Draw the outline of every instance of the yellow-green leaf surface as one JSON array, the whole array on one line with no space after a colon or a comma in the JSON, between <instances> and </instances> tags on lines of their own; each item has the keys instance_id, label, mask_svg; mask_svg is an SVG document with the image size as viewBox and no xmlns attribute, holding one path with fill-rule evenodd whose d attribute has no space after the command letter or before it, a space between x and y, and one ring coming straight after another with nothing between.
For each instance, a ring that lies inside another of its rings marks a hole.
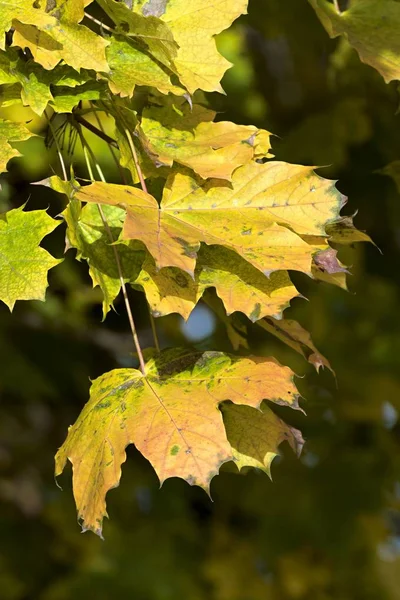
<instances>
[{"instance_id":1,"label":"yellow-green leaf surface","mask_svg":"<svg viewBox=\"0 0 400 600\"><path fill-rule=\"evenodd\" d=\"M276 337L300 354L310 362L319 371L320 367L326 367L332 371L329 361L320 353L313 343L310 333L300 325L297 321L290 319L278 319L271 317L256 321L258 325Z\"/></svg>"},{"instance_id":2,"label":"yellow-green leaf surface","mask_svg":"<svg viewBox=\"0 0 400 600\"><path fill-rule=\"evenodd\" d=\"M140 2L142 14L155 14L167 23L179 47L177 55L174 61L179 74L180 82L192 93L199 88L205 91L221 91L220 82L230 63L217 52L214 36L229 27L233 21L246 12L248 0L168 0L161 4L159 12L146 13L150 4Z\"/></svg>"},{"instance_id":3,"label":"yellow-green leaf surface","mask_svg":"<svg viewBox=\"0 0 400 600\"><path fill-rule=\"evenodd\" d=\"M107 51L107 59L110 67L109 84L111 91L115 94L119 94L123 97L132 96L135 85L148 86L154 86L164 94L173 93L178 95L185 93L184 89L172 84L171 79L171 72L161 65L155 60L145 53L137 49L133 43L125 37L117 36L112 39Z\"/></svg>"},{"instance_id":4,"label":"yellow-green leaf surface","mask_svg":"<svg viewBox=\"0 0 400 600\"><path fill-rule=\"evenodd\" d=\"M19 152L11 146L9 142L17 142L24 141L35 135L22 124L0 119L0 173L6 171L6 167L9 160L14 157L20 156Z\"/></svg>"},{"instance_id":5,"label":"yellow-green leaf surface","mask_svg":"<svg viewBox=\"0 0 400 600\"><path fill-rule=\"evenodd\" d=\"M13 37L13 45L23 48L29 48L36 62L40 63L45 69L51 70L62 60L77 70L83 68L97 71L108 72L109 68L106 60L105 49L109 42L86 27L79 24L84 15L84 7L89 3L84 0L53 0L46 15L50 21L45 26L27 21L15 24L15 31Z\"/></svg>"},{"instance_id":6,"label":"yellow-green leaf surface","mask_svg":"<svg viewBox=\"0 0 400 600\"><path fill-rule=\"evenodd\" d=\"M72 112L73 108L82 100L98 100L102 98L104 92L102 86L99 82L89 81L83 85L71 86L56 86L54 89L52 98L50 104L54 111L60 113L65 113Z\"/></svg>"},{"instance_id":7,"label":"yellow-green leaf surface","mask_svg":"<svg viewBox=\"0 0 400 600\"><path fill-rule=\"evenodd\" d=\"M12 310L17 300L44 300L46 289L48 284L47 279L48 270L62 261L53 257L39 245L43 238L54 230L60 223L47 215L45 211L41 210L25 212L22 207L0 215L0 299Z\"/></svg>"},{"instance_id":8,"label":"yellow-green leaf surface","mask_svg":"<svg viewBox=\"0 0 400 600\"><path fill-rule=\"evenodd\" d=\"M118 32L127 36L138 43L138 49L143 49L149 53L160 62L175 72L173 60L177 54L178 46L174 39L173 35L166 23L155 16L151 15L142 15L132 11L124 2L118 2L114 0L97 0L97 2L116 25Z\"/></svg>"},{"instance_id":9,"label":"yellow-green leaf surface","mask_svg":"<svg viewBox=\"0 0 400 600\"><path fill-rule=\"evenodd\" d=\"M298 294L286 271L276 271L268 278L231 250L218 246L203 246L200 251L196 267L194 281L185 271L172 267L157 270L151 257L147 258L135 283L142 285L154 316L162 316L175 312L187 319L206 289L213 287L224 304L227 315L239 310L255 321L266 315L281 316L283 311Z\"/></svg>"},{"instance_id":10,"label":"yellow-green leaf surface","mask_svg":"<svg viewBox=\"0 0 400 600\"><path fill-rule=\"evenodd\" d=\"M232 449L234 460L239 471L244 468L252 467L262 469L271 477L271 465L274 458L279 454L278 447L282 442L287 441L297 455L300 455L304 442L300 431L289 426L276 416L270 408L264 403L262 409L258 410L245 406L232 405L228 403L221 406L227 437Z\"/></svg>"},{"instance_id":11,"label":"yellow-green leaf surface","mask_svg":"<svg viewBox=\"0 0 400 600\"><path fill-rule=\"evenodd\" d=\"M97 183L82 189L78 196L84 201L127 206L127 216L123 232L124 239L141 239L153 256L158 268L176 266L193 275L198 250L201 242L222 245L235 251L262 272L269 275L272 271L291 269L311 274L312 257L320 248L320 244L314 245L305 241L301 237L324 235L326 223L337 216L343 200L332 182L315 175L311 168L279 162L270 162L265 164L251 163L235 170L231 184L212 179L207 182L195 178L188 172L174 172L166 182L161 207L150 195L131 187Z\"/></svg>"},{"instance_id":12,"label":"yellow-green leaf surface","mask_svg":"<svg viewBox=\"0 0 400 600\"><path fill-rule=\"evenodd\" d=\"M35 25L39 27L48 27L52 25L55 20L43 10L39 10L37 7L37 3L32 0L0 0L0 13L1 33L3 34L12 28L12 26L17 26L21 23ZM5 38L2 34L0 41L0 48L4 50L5 48Z\"/></svg>"},{"instance_id":13,"label":"yellow-green leaf surface","mask_svg":"<svg viewBox=\"0 0 400 600\"><path fill-rule=\"evenodd\" d=\"M67 234L68 246L78 249L77 259L83 258L87 260L89 267L89 271L94 286L100 286L103 296L103 318L106 315L120 291L121 285L115 255L115 250L117 251L125 281L134 280L139 273L144 254L142 250L121 244L113 247L97 206L89 203L82 209L79 200L72 199L63 215L68 225ZM124 217L124 211L118 207L104 206L103 210L109 229L114 240L118 239L121 231Z\"/></svg>"},{"instance_id":14,"label":"yellow-green leaf surface","mask_svg":"<svg viewBox=\"0 0 400 600\"><path fill-rule=\"evenodd\" d=\"M400 4L395 0L359 0L351 3L348 9L339 14L332 3L325 0L309 0L330 36L334 38L340 35L344 35L352 46L356 49L362 61L378 70L388 84L391 80L400 80L400 40L399 36L400 22Z\"/></svg>"},{"instance_id":15,"label":"yellow-green leaf surface","mask_svg":"<svg viewBox=\"0 0 400 600\"><path fill-rule=\"evenodd\" d=\"M223 463L232 459L232 451L226 435L219 404L225 400L258 408L264 398L297 409L297 390L293 383L293 373L289 368L281 366L273 359L252 357L240 358L217 352L194 353L177 349L165 351L147 363L145 375L134 369L118 369L107 373L94 381L90 393L90 399L76 422L69 430L67 439L56 455L56 476L62 472L69 458L73 466L73 489L79 517L84 529L90 529L101 535L103 518L106 514L105 496L110 489L118 485L121 474L121 465L126 459L125 448L132 443L152 464L161 482L170 477L181 477L193 485L199 485L208 491L210 482Z\"/></svg>"},{"instance_id":16,"label":"yellow-green leaf surface","mask_svg":"<svg viewBox=\"0 0 400 600\"><path fill-rule=\"evenodd\" d=\"M269 133L252 126L242 126L227 122L212 123L215 116L214 112L199 105L190 106L187 102L172 106L167 106L160 108L152 107L143 111L140 132L146 139L144 144L153 160L159 165L172 166L174 161L191 168L203 178L214 178L231 179L233 171L238 167L249 162L254 158L262 156L270 156Z\"/></svg>"},{"instance_id":17,"label":"yellow-green leaf surface","mask_svg":"<svg viewBox=\"0 0 400 600\"><path fill-rule=\"evenodd\" d=\"M335 221L327 225L326 230L327 233L331 242L343 244L352 244L358 242L372 242L370 236L364 232L357 229L354 225L352 217L345 216L339 218Z\"/></svg>"}]
</instances>

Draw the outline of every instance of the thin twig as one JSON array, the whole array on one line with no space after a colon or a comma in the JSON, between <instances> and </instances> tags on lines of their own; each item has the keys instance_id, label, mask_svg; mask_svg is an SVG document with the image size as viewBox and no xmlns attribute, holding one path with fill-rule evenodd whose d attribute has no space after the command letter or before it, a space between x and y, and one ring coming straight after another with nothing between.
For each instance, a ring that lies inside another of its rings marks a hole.
<instances>
[{"instance_id":1,"label":"thin twig","mask_svg":"<svg viewBox=\"0 0 400 600\"><path fill-rule=\"evenodd\" d=\"M341 14L341 10L339 4L339 0L333 0L333 3L335 7L337 13L340 14Z\"/></svg>"},{"instance_id":2,"label":"thin twig","mask_svg":"<svg viewBox=\"0 0 400 600\"><path fill-rule=\"evenodd\" d=\"M141 168L138 159L136 151L131 134L127 128L125 128L125 133L127 137L136 169L142 188L144 192L148 193L147 187L145 182ZM155 321L151 311L150 306L148 306L151 326L153 334L155 345L157 352L160 352L160 348L157 334L156 329Z\"/></svg>"},{"instance_id":3,"label":"thin twig","mask_svg":"<svg viewBox=\"0 0 400 600\"><path fill-rule=\"evenodd\" d=\"M65 181L68 181L68 178L66 169L65 165L60 146L57 139L56 133L51 122L51 120L48 116L48 115L45 109L44 113L48 121L49 127L51 131L56 147L63 175Z\"/></svg>"},{"instance_id":4,"label":"thin twig","mask_svg":"<svg viewBox=\"0 0 400 600\"><path fill-rule=\"evenodd\" d=\"M144 179L142 171L140 167L136 151L131 134L127 128L125 128L125 134L126 134L131 151L135 166L140 182L142 188L144 192L148 193L147 187Z\"/></svg>"},{"instance_id":5,"label":"thin twig","mask_svg":"<svg viewBox=\"0 0 400 600\"><path fill-rule=\"evenodd\" d=\"M120 282L128 317L134 343L138 357L141 371L144 376L145 374L145 364L142 351L136 329L124 279L122 267L119 256L111 230L108 224L102 208L100 204L97 204L98 209L104 226L112 246L116 262ZM83 148L86 162L90 178L94 181L93 173L90 162L89 156L89 152L98 172L100 178L104 183L106 182L100 166L97 162L93 153L83 136L82 132L78 130Z\"/></svg>"},{"instance_id":6,"label":"thin twig","mask_svg":"<svg viewBox=\"0 0 400 600\"><path fill-rule=\"evenodd\" d=\"M156 350L159 354L160 350L160 347L157 333L156 329L155 320L151 311L150 306L148 306L149 310L150 319L151 327L155 345Z\"/></svg>"},{"instance_id":7,"label":"thin twig","mask_svg":"<svg viewBox=\"0 0 400 600\"><path fill-rule=\"evenodd\" d=\"M100 129L99 130L96 126L89 122L80 115L75 113L74 118L75 120L97 136L104 140L106 143L114 148L119 149L118 143L106 133Z\"/></svg>"},{"instance_id":8,"label":"thin twig","mask_svg":"<svg viewBox=\"0 0 400 600\"><path fill-rule=\"evenodd\" d=\"M120 163L117 155L114 148L111 144L108 143L108 147L114 161L120 173L121 178L125 185L127 183L125 174ZM99 116L97 112L95 111L94 110L94 115L99 127L103 134L105 134L104 128ZM92 102L90 102L91 106L94 107Z\"/></svg>"}]
</instances>

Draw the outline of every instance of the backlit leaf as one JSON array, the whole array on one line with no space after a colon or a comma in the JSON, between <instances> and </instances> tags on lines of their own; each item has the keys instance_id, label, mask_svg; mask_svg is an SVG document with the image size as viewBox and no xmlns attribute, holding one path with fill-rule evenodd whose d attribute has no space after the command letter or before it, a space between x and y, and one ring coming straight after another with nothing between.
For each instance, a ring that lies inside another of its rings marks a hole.
<instances>
[{"instance_id":1,"label":"backlit leaf","mask_svg":"<svg viewBox=\"0 0 400 600\"><path fill-rule=\"evenodd\" d=\"M1 33L3 34L9 30L13 26L19 26L19 23L35 25L42 27L47 27L53 25L54 19L44 11L40 10L36 7L37 3L32 0L0 0L0 13ZM2 34L0 41L0 49L5 50L5 38Z\"/></svg>"},{"instance_id":2,"label":"backlit leaf","mask_svg":"<svg viewBox=\"0 0 400 600\"><path fill-rule=\"evenodd\" d=\"M300 325L297 321L290 319L277 319L272 317L268 317L257 321L257 324L289 346L309 361L319 371L320 367L326 367L332 371L329 361L320 353L313 343L310 333Z\"/></svg>"},{"instance_id":3,"label":"backlit leaf","mask_svg":"<svg viewBox=\"0 0 400 600\"><path fill-rule=\"evenodd\" d=\"M84 0L75 0L74 2L62 0L53 0L48 14L44 14L50 21L43 27L39 24L19 19L23 24L15 24L15 31L13 37L13 45L23 48L29 48L36 62L40 63L45 69L51 70L62 60L77 70L83 68L97 71L108 72L109 68L106 60L105 49L109 42L85 26L79 24L84 15L84 6L89 3Z\"/></svg>"},{"instance_id":4,"label":"backlit leaf","mask_svg":"<svg viewBox=\"0 0 400 600\"><path fill-rule=\"evenodd\" d=\"M11 146L9 142L18 142L27 140L34 135L32 132L27 129L24 125L0 119L0 173L6 171L6 167L9 160L14 157L20 156L19 152Z\"/></svg>"},{"instance_id":5,"label":"backlit leaf","mask_svg":"<svg viewBox=\"0 0 400 600\"><path fill-rule=\"evenodd\" d=\"M328 33L333 38L343 34L357 51L362 61L378 70L388 84L391 80L400 80L400 40L398 34L400 26L400 4L395 0L359 0L352 2L349 8L342 13L338 14L333 4L325 0L309 0L315 10Z\"/></svg>"},{"instance_id":6,"label":"backlit leaf","mask_svg":"<svg viewBox=\"0 0 400 600\"><path fill-rule=\"evenodd\" d=\"M184 89L172 84L171 79L172 73L145 53L137 49L133 43L125 37L117 36L112 39L107 51L107 58L111 72L109 76L109 84L111 91L115 94L119 94L123 97L132 96L135 85L147 86L151 86L155 87L163 93L173 93L178 95L185 93Z\"/></svg>"},{"instance_id":7,"label":"backlit leaf","mask_svg":"<svg viewBox=\"0 0 400 600\"><path fill-rule=\"evenodd\" d=\"M44 300L47 286L47 274L50 269L62 261L54 258L39 245L43 238L54 230L61 223L49 217L45 211L41 210L25 212L22 207L0 214L0 299L12 310L17 300Z\"/></svg>"},{"instance_id":8,"label":"backlit leaf","mask_svg":"<svg viewBox=\"0 0 400 600\"><path fill-rule=\"evenodd\" d=\"M246 12L248 0L179 0L167 0L160 8L158 13L161 19L167 23L179 47L177 56L174 61L178 71L181 83L192 93L199 88L205 91L221 91L220 82L230 63L219 54L216 47L214 36L230 26L232 22L242 14ZM142 14L146 14L149 4L145 3L141 8Z\"/></svg>"},{"instance_id":9,"label":"backlit leaf","mask_svg":"<svg viewBox=\"0 0 400 600\"><path fill-rule=\"evenodd\" d=\"M112 246L108 232L103 223L98 207L93 204L89 204L82 208L79 200L73 199L62 215L68 224L67 237L70 246L78 249L77 258L82 258L87 260L89 267L89 271L94 286L99 285L103 294L103 317L105 317L120 291L121 285L115 254L115 249L118 253L123 274L125 281L133 280L137 277L143 258L144 251L125 245ZM109 229L114 240L116 240L121 232L124 215L124 211L118 207L106 206L103 209Z\"/></svg>"},{"instance_id":10,"label":"backlit leaf","mask_svg":"<svg viewBox=\"0 0 400 600\"><path fill-rule=\"evenodd\" d=\"M137 239L143 242L155 259L157 267L175 266L193 274L200 242L223 245L235 251L262 272L269 275L272 271L290 269L311 273L312 256L320 249L320 245L305 242L301 236L325 235L325 224L338 215L343 199L334 186L334 182L323 179L313 173L312 168L277 162L270 162L265 164L251 163L237 169L230 184L214 180L205 181L194 178L189 172L174 172L166 182L161 207L150 195L130 187L96 183L81 190L78 197L84 201L127 206L127 214L123 234L124 239Z\"/></svg>"},{"instance_id":11,"label":"backlit leaf","mask_svg":"<svg viewBox=\"0 0 400 600\"><path fill-rule=\"evenodd\" d=\"M230 179L234 170L238 167L249 162L254 158L262 156L270 156L269 133L252 126L242 126L227 122L214 123L215 112L198 105L190 106L187 102L172 106L165 106L161 108L152 107L143 111L140 132L146 139L145 146L153 160L159 165L172 166L174 161L191 168L203 178L215 178Z\"/></svg>"},{"instance_id":12,"label":"backlit leaf","mask_svg":"<svg viewBox=\"0 0 400 600\"><path fill-rule=\"evenodd\" d=\"M73 463L73 488L79 516L84 529L90 529L101 535L103 518L106 514L105 497L107 491L118 485L121 474L121 464L126 460L125 447L132 443L152 464L161 482L170 477L181 477L193 485L199 485L208 491L210 482L223 463L232 459L232 451L226 436L219 404L229 398L233 403L256 407L265 399L297 408L297 391L293 383L293 374L289 368L281 366L272 359L251 357L239 358L216 352L195 353L185 350L167 350L148 362L145 375L134 369L117 369L102 376L92 383L89 401L76 422L69 430L67 439L56 455L56 476L62 472L68 459Z\"/></svg>"},{"instance_id":13,"label":"backlit leaf","mask_svg":"<svg viewBox=\"0 0 400 600\"><path fill-rule=\"evenodd\" d=\"M240 406L227 403L221 406L227 437L232 449L234 460L239 471L245 468L252 467L262 469L271 477L271 465L274 458L279 454L278 447L284 441L288 442L296 454L300 455L304 442L300 431L289 426L276 416L265 402L260 410L245 406Z\"/></svg>"},{"instance_id":14,"label":"backlit leaf","mask_svg":"<svg viewBox=\"0 0 400 600\"><path fill-rule=\"evenodd\" d=\"M196 267L194 281L185 271L172 267L156 270L153 259L147 258L136 282L142 286L155 317L177 312L187 319L206 289L214 287L218 295L223 302L228 315L239 310L255 321L266 315L281 316L282 312L298 293L286 271L276 271L267 277L232 251L219 246L203 246L200 251Z\"/></svg>"}]
</instances>

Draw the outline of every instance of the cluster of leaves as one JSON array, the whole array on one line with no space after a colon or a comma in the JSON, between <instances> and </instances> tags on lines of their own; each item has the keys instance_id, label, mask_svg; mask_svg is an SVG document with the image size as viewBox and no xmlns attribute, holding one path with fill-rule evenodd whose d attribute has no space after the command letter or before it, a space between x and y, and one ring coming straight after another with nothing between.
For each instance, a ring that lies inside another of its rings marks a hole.
<instances>
[{"instance_id":1,"label":"cluster of leaves","mask_svg":"<svg viewBox=\"0 0 400 600\"><path fill-rule=\"evenodd\" d=\"M66 249L75 248L77 258L87 261L93 284L102 290L104 318L122 289L127 305L126 284L144 291L154 318L176 312L187 319L201 297L213 307L212 287L226 307L222 317L235 350L247 342L236 330L231 315L238 311L288 344L317 367L330 365L313 344L309 334L297 322L283 317L283 312L299 294L288 273L296 270L316 279L346 287L346 268L338 261L335 246L370 239L354 228L351 218L339 216L345 200L333 182L316 175L311 167L273 161L269 131L216 120L202 92L221 91L220 81L229 64L217 51L214 37L246 10L247 0L222 0L216 7L205 0L139 0L135 2L110 0L20 0L0 5L4 36L0 56L1 104L6 107L21 102L48 119L49 134L60 156L64 179L54 176L42 182L65 196ZM303 442L300 432L285 424L262 400L299 409L293 372L275 359L182 349L141 351L133 320L129 315L141 369L118 369L105 374L93 383L89 401L56 456L56 474L61 474L68 459L72 462L75 501L83 528L101 534L106 492L118 484L126 446L133 442L154 467L161 481L177 476L208 491L210 482L223 463L234 460L238 468L259 467L267 472L282 440L287 440L299 452ZM0 216L0 299L12 309L17 299L45 299L48 270L59 262L38 245L59 223L42 211L26 211L19 207ZM121 169L121 185L107 183L84 134L87 129L108 142ZM9 159L19 154L12 144L32 136L25 124L2 120L0 130L3 141L0 156L3 172ZM61 140L68 129L71 153L77 137L83 146L91 183L75 180L72 155L69 178ZM99 113L108 115L114 121L114 136L94 124Z\"/></svg>"}]
</instances>

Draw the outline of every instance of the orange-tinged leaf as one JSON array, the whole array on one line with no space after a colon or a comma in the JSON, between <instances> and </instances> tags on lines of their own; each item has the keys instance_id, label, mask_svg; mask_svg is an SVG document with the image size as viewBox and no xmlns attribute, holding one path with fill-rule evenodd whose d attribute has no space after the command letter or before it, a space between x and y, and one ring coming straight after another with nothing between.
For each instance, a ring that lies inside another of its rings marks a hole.
<instances>
[{"instance_id":1,"label":"orange-tinged leaf","mask_svg":"<svg viewBox=\"0 0 400 600\"><path fill-rule=\"evenodd\" d=\"M273 412L265 403L260 410L245 406L234 405L227 403L221 406L227 436L232 449L235 464L239 470L250 467L262 469L271 477L271 465L274 458L279 454L278 447L282 442L287 441L297 455L300 455L304 442L300 431L286 424L278 417Z\"/></svg>"},{"instance_id":2,"label":"orange-tinged leaf","mask_svg":"<svg viewBox=\"0 0 400 600\"><path fill-rule=\"evenodd\" d=\"M271 157L270 133L252 126L243 126L228 122L213 122L216 113L199 105L190 106L182 101L173 106L165 106L161 108L152 107L143 111L139 135L152 160L158 165L172 166L174 161L191 168L204 179L211 178L231 179L233 171L238 167L249 162L254 158L265 156Z\"/></svg>"},{"instance_id":3,"label":"orange-tinged leaf","mask_svg":"<svg viewBox=\"0 0 400 600\"><path fill-rule=\"evenodd\" d=\"M80 191L80 200L127 206L127 218L124 225L123 239L140 239L145 244L155 260L158 268L174 266L193 274L200 243L223 245L235 251L263 273L269 275L272 271L291 269L311 274L312 257L322 247L319 238L317 244L308 243L301 238L326 235L325 225L337 216L342 204L342 196L336 189L333 182L315 175L311 168L279 162L260 164L253 162L237 169L233 175L232 184L213 179L206 182L193 176L189 171L174 171L166 182L161 206L149 195L134 188L100 183L95 183Z\"/></svg>"},{"instance_id":4,"label":"orange-tinged leaf","mask_svg":"<svg viewBox=\"0 0 400 600\"><path fill-rule=\"evenodd\" d=\"M56 476L62 472L68 459L73 463L73 487L79 518L84 529L90 529L101 535L103 518L106 514L105 496L110 489L118 485L121 474L121 464L126 460L125 447L133 443L152 464L161 482L175 476L208 490L210 482L223 463L233 458L218 405L229 398L233 403L256 407L265 399L297 408L297 390L293 383L293 372L272 359L251 357L239 358L216 352L195 353L185 350L167 350L148 362L145 375L134 369L117 369L102 376L92 383L89 401L76 422L69 430L67 439L56 455Z\"/></svg>"}]
</instances>

